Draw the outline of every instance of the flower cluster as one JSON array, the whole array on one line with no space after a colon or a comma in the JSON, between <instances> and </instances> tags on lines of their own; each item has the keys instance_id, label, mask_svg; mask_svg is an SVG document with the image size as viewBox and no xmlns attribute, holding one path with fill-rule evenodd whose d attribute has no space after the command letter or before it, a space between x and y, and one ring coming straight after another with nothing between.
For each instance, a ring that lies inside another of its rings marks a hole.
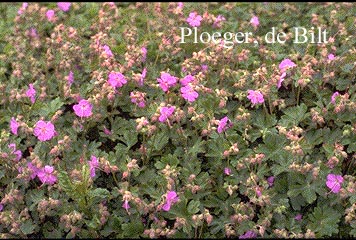
<instances>
[{"instance_id":1,"label":"flower cluster","mask_svg":"<svg viewBox=\"0 0 356 240\"><path fill-rule=\"evenodd\" d=\"M189 16L186 20L190 26L195 27L199 27L201 24L201 22L203 18L199 15L198 16L197 12L191 12L189 15Z\"/></svg>"},{"instance_id":2,"label":"flower cluster","mask_svg":"<svg viewBox=\"0 0 356 240\"><path fill-rule=\"evenodd\" d=\"M36 124L34 130L34 135L41 141L47 141L53 138L57 133L56 133L54 125L49 121L47 121L39 120Z\"/></svg>"},{"instance_id":3,"label":"flower cluster","mask_svg":"<svg viewBox=\"0 0 356 240\"><path fill-rule=\"evenodd\" d=\"M168 73L164 72L162 72L160 78L157 78L159 85L164 92L166 92L172 87L176 85L177 79L177 78L173 76Z\"/></svg>"},{"instance_id":4,"label":"flower cluster","mask_svg":"<svg viewBox=\"0 0 356 240\"><path fill-rule=\"evenodd\" d=\"M79 101L79 103L74 105L73 108L74 111L77 116L82 117L90 117L92 114L92 104L87 100L83 99Z\"/></svg>"},{"instance_id":5,"label":"flower cluster","mask_svg":"<svg viewBox=\"0 0 356 240\"><path fill-rule=\"evenodd\" d=\"M253 106L257 104L263 103L264 102L264 98L262 93L260 91L254 90L248 90L248 94L247 98L251 101L252 105Z\"/></svg>"},{"instance_id":6,"label":"flower cluster","mask_svg":"<svg viewBox=\"0 0 356 240\"><path fill-rule=\"evenodd\" d=\"M168 118L172 115L175 110L175 107L173 106L169 107L164 107L160 108L160 113L159 120L160 122L164 122L167 121Z\"/></svg>"},{"instance_id":7,"label":"flower cluster","mask_svg":"<svg viewBox=\"0 0 356 240\"><path fill-rule=\"evenodd\" d=\"M98 238L143 238L291 238L356 237L355 170L356 148L355 137L356 133L355 48L353 21L354 3L256 3L252 4L172 2L100 3L68 2L45 3L27 2L1 7L3 17L0 32L4 41L0 48L0 228L2 238L84 238L91 236ZM276 43L266 45L262 35L271 31L270 26L275 27ZM296 34L291 22L305 27L305 35L299 30L299 44L295 43ZM238 28L238 34L229 35ZM328 29L324 39L323 29Z\"/></svg>"},{"instance_id":8,"label":"flower cluster","mask_svg":"<svg viewBox=\"0 0 356 240\"><path fill-rule=\"evenodd\" d=\"M166 200L165 204L162 207L163 210L165 211L169 211L171 207L172 204L176 203L179 199L179 198L176 192L174 191L168 191L166 195Z\"/></svg>"},{"instance_id":9,"label":"flower cluster","mask_svg":"<svg viewBox=\"0 0 356 240\"><path fill-rule=\"evenodd\" d=\"M111 72L108 76L108 82L112 87L116 89L117 87L120 88L127 83L127 81L125 77L122 73L118 72Z\"/></svg>"}]
</instances>

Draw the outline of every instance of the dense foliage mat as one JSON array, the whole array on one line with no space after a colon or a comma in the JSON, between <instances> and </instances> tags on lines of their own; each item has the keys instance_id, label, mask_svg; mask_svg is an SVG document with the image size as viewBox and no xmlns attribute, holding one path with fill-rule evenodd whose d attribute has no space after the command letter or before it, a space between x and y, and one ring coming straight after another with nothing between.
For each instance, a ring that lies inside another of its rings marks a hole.
<instances>
[{"instance_id":1,"label":"dense foliage mat","mask_svg":"<svg viewBox=\"0 0 356 240\"><path fill-rule=\"evenodd\" d=\"M0 42L0 238L65 238L126 238L150 237L185 238L261 237L265 238L356 237L356 113L356 27L356 3L35 3L0 3ZM273 29L283 33L284 42L267 43L265 37ZM308 33L308 41L295 43L295 27L304 27ZM232 42L227 33L251 33L247 42ZM326 30L325 41L318 42L319 32ZM182 43L182 32L188 35L190 29L191 33ZM202 35L194 42L194 31Z\"/></svg>"}]
</instances>

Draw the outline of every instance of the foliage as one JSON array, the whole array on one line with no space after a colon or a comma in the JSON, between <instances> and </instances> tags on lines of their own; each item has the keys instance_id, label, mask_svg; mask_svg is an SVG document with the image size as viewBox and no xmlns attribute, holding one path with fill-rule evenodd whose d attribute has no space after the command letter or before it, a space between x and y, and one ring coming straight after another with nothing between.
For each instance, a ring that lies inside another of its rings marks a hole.
<instances>
[{"instance_id":1,"label":"foliage","mask_svg":"<svg viewBox=\"0 0 356 240\"><path fill-rule=\"evenodd\" d=\"M356 237L355 158L356 148L355 21L356 7L353 3L90 3L70 3L69 10L57 3L1 3L0 40L0 230L2 238L65 238L131 238L148 237L189 238L260 237L267 238ZM180 42L181 27L190 27L189 15L194 11L202 17L198 32L252 32L252 43L235 44L230 49L212 42L206 43ZM306 43L294 44L293 26L327 28L328 42L324 44ZM273 27L288 34L289 41L285 43L266 44L263 38ZM35 124L41 120L52 123L55 128L37 129ZM280 64L287 58L297 65L282 69ZM259 25L253 26L252 16L258 16ZM44 141L37 137L38 131L46 136ZM31 93L30 83L35 91Z\"/></svg>"}]
</instances>

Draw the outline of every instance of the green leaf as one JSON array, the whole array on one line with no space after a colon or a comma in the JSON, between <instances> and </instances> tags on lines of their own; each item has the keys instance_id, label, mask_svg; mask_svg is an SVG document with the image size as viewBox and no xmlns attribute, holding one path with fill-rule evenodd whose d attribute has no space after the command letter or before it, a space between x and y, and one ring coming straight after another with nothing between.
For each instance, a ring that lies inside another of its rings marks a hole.
<instances>
[{"instance_id":1,"label":"green leaf","mask_svg":"<svg viewBox=\"0 0 356 240\"><path fill-rule=\"evenodd\" d=\"M195 156L199 153L203 153L205 152L205 148L204 147L206 142L199 139L199 141L198 139L190 149L189 147L188 154L191 154L191 156Z\"/></svg>"},{"instance_id":2,"label":"green leaf","mask_svg":"<svg viewBox=\"0 0 356 240\"><path fill-rule=\"evenodd\" d=\"M266 159L284 160L284 155L282 154L285 150L283 148L286 141L285 137L272 133L266 133L266 135L264 139L264 144L260 144L259 147L259 151L260 151L265 154Z\"/></svg>"},{"instance_id":3,"label":"green leaf","mask_svg":"<svg viewBox=\"0 0 356 240\"><path fill-rule=\"evenodd\" d=\"M294 197L302 193L304 188L304 186L297 184L293 184L295 185L290 185L290 189L288 190L287 195L290 197Z\"/></svg>"},{"instance_id":4,"label":"green leaf","mask_svg":"<svg viewBox=\"0 0 356 240\"><path fill-rule=\"evenodd\" d=\"M66 171L61 171L58 173L58 177L59 185L65 192L70 194L71 193L74 191L74 188L72 183Z\"/></svg>"},{"instance_id":5,"label":"green leaf","mask_svg":"<svg viewBox=\"0 0 356 240\"><path fill-rule=\"evenodd\" d=\"M302 190L302 195L306 200L308 204L310 204L314 202L316 200L317 196L315 192L315 191L312 190L309 184L304 188L303 192Z\"/></svg>"},{"instance_id":6,"label":"green leaf","mask_svg":"<svg viewBox=\"0 0 356 240\"><path fill-rule=\"evenodd\" d=\"M275 126L277 122L276 117L273 113L273 115L268 115L264 114L262 110L257 110L259 111L254 112L252 118L254 120L252 124L256 126L261 129L274 127Z\"/></svg>"},{"instance_id":7,"label":"green leaf","mask_svg":"<svg viewBox=\"0 0 356 240\"><path fill-rule=\"evenodd\" d=\"M107 189L101 188L97 188L95 189L90 191L89 193L89 197L94 200L96 199L98 200L109 199L110 195L110 193Z\"/></svg>"},{"instance_id":8,"label":"green leaf","mask_svg":"<svg viewBox=\"0 0 356 240\"><path fill-rule=\"evenodd\" d=\"M154 146L153 146L155 150L159 151L165 147L165 146L168 142L169 138L167 133L163 131L161 132L160 132L154 136L153 137L154 140L153 141Z\"/></svg>"},{"instance_id":9,"label":"green leaf","mask_svg":"<svg viewBox=\"0 0 356 240\"><path fill-rule=\"evenodd\" d=\"M140 236L139 235L143 233L144 227L141 221L134 221L136 222L126 223L121 225L121 229L122 227L124 237L136 238Z\"/></svg>"},{"instance_id":10,"label":"green leaf","mask_svg":"<svg viewBox=\"0 0 356 240\"><path fill-rule=\"evenodd\" d=\"M114 215L113 217L112 224L113 229L120 229L122 224L122 222L120 218Z\"/></svg>"},{"instance_id":11,"label":"green leaf","mask_svg":"<svg viewBox=\"0 0 356 240\"><path fill-rule=\"evenodd\" d=\"M191 200L188 205L187 207L187 211L192 214L196 214L199 210L200 202L195 200Z\"/></svg>"},{"instance_id":12,"label":"green leaf","mask_svg":"<svg viewBox=\"0 0 356 240\"><path fill-rule=\"evenodd\" d=\"M317 197L315 189L316 188L314 182L310 183L310 180L308 181L305 176L299 173L289 173L289 180L290 184L289 189L287 193L287 195L291 198L298 196L300 194L304 197L307 203L309 204L313 203L316 199Z\"/></svg>"},{"instance_id":13,"label":"green leaf","mask_svg":"<svg viewBox=\"0 0 356 240\"><path fill-rule=\"evenodd\" d=\"M100 225L100 221L97 215L93 215L95 216L89 221L87 219L86 224L89 228L95 229L99 227Z\"/></svg>"},{"instance_id":14,"label":"green leaf","mask_svg":"<svg viewBox=\"0 0 356 240\"><path fill-rule=\"evenodd\" d=\"M169 155L162 156L161 161L164 165L164 168L167 164L170 165L172 168L173 166L176 167L179 163L179 161L176 155L168 154Z\"/></svg>"},{"instance_id":15,"label":"green leaf","mask_svg":"<svg viewBox=\"0 0 356 240\"><path fill-rule=\"evenodd\" d=\"M323 205L322 207L318 206L314 208L314 210L310 215L309 213L308 217L310 221L307 226L310 230L316 233L316 237L320 237L331 236L338 233L339 232L338 225L339 222L342 215L342 213L333 209L333 208Z\"/></svg>"},{"instance_id":16,"label":"green leaf","mask_svg":"<svg viewBox=\"0 0 356 240\"><path fill-rule=\"evenodd\" d=\"M351 205L355 203L356 203L356 195L352 195L351 197L350 195L349 201Z\"/></svg>"},{"instance_id":17,"label":"green leaf","mask_svg":"<svg viewBox=\"0 0 356 240\"><path fill-rule=\"evenodd\" d=\"M0 179L4 177L5 175L4 171L2 170L0 170Z\"/></svg>"},{"instance_id":18,"label":"green leaf","mask_svg":"<svg viewBox=\"0 0 356 240\"><path fill-rule=\"evenodd\" d=\"M57 98L46 104L38 100L36 102L32 108L32 110L35 113L44 117L51 117L56 111L62 107L64 103L62 102L60 97L57 97Z\"/></svg>"},{"instance_id":19,"label":"green leaf","mask_svg":"<svg viewBox=\"0 0 356 240\"><path fill-rule=\"evenodd\" d=\"M85 189L85 190L89 188L90 184L90 173L89 166L86 164L85 163L82 167L82 179L81 184Z\"/></svg>"},{"instance_id":20,"label":"green leaf","mask_svg":"<svg viewBox=\"0 0 356 240\"><path fill-rule=\"evenodd\" d=\"M137 133L132 131L127 131L129 130L125 131L123 137L124 135L125 144L126 144L128 148L130 148L136 144L138 140L137 135Z\"/></svg>"},{"instance_id":21,"label":"green leaf","mask_svg":"<svg viewBox=\"0 0 356 240\"><path fill-rule=\"evenodd\" d=\"M51 101L48 105L48 106L50 113L55 113L64 103L62 102L60 97L57 97L57 98Z\"/></svg>"},{"instance_id":22,"label":"green leaf","mask_svg":"<svg viewBox=\"0 0 356 240\"><path fill-rule=\"evenodd\" d=\"M161 162L162 161L157 161L157 163L156 161L154 165L156 169L160 170L164 168L165 168L166 164Z\"/></svg>"},{"instance_id":23,"label":"green leaf","mask_svg":"<svg viewBox=\"0 0 356 240\"><path fill-rule=\"evenodd\" d=\"M347 73L351 73L349 72L354 68L354 64L350 63L346 64L341 68L343 72ZM349 81L348 82L349 84Z\"/></svg>"},{"instance_id":24,"label":"green leaf","mask_svg":"<svg viewBox=\"0 0 356 240\"><path fill-rule=\"evenodd\" d=\"M36 226L37 225L33 224L31 220L27 220L21 224L20 229L23 234L27 235L33 233Z\"/></svg>"},{"instance_id":25,"label":"green leaf","mask_svg":"<svg viewBox=\"0 0 356 240\"><path fill-rule=\"evenodd\" d=\"M229 145L228 141L221 136L217 137L219 138L214 139L210 139L207 143L208 149L207 153L205 156L209 157L213 157L221 159L224 151L225 150L229 147Z\"/></svg>"},{"instance_id":26,"label":"green leaf","mask_svg":"<svg viewBox=\"0 0 356 240\"><path fill-rule=\"evenodd\" d=\"M356 222L354 221L350 224L352 228L351 232L350 230L350 235L354 237L356 237Z\"/></svg>"},{"instance_id":27,"label":"green leaf","mask_svg":"<svg viewBox=\"0 0 356 240\"><path fill-rule=\"evenodd\" d=\"M123 145L125 144L119 143L115 146L114 151L115 149L115 154L116 158L114 163L116 164L116 161L121 161L119 160L125 159L126 156L128 151L127 146Z\"/></svg>"},{"instance_id":28,"label":"green leaf","mask_svg":"<svg viewBox=\"0 0 356 240\"><path fill-rule=\"evenodd\" d=\"M336 90L341 91L343 91L347 89L350 85L350 79L340 78L338 78L336 82ZM345 72L349 72L350 70L350 68L349 67L345 67L346 65L343 67L343 71Z\"/></svg>"},{"instance_id":29,"label":"green leaf","mask_svg":"<svg viewBox=\"0 0 356 240\"><path fill-rule=\"evenodd\" d=\"M282 116L280 121L280 125L285 127L289 128L293 126L298 126L298 124L308 116L307 111L308 108L307 107L303 102L301 105L289 108L283 111L285 115Z\"/></svg>"},{"instance_id":30,"label":"green leaf","mask_svg":"<svg viewBox=\"0 0 356 240\"><path fill-rule=\"evenodd\" d=\"M305 198L301 195L296 195L298 196L290 197L289 200L291 205L294 210L299 211L300 211L302 207L306 205L306 203Z\"/></svg>"},{"instance_id":31,"label":"green leaf","mask_svg":"<svg viewBox=\"0 0 356 240\"><path fill-rule=\"evenodd\" d=\"M37 204L42 200L43 200L44 196L44 191L42 190L28 190L26 194L26 202L28 206L29 204L29 210L32 211L36 208Z\"/></svg>"},{"instance_id":32,"label":"green leaf","mask_svg":"<svg viewBox=\"0 0 356 240\"><path fill-rule=\"evenodd\" d=\"M319 129L315 130L312 129L306 133L305 137L307 140L309 145L313 146L321 144L323 141L323 134L324 130L323 129Z\"/></svg>"},{"instance_id":33,"label":"green leaf","mask_svg":"<svg viewBox=\"0 0 356 240\"><path fill-rule=\"evenodd\" d=\"M44 230L44 238L58 238L56 239L62 238L62 234L60 229L53 229L53 228L52 226L51 230L47 229L45 226L43 228L47 230Z\"/></svg>"}]
</instances>

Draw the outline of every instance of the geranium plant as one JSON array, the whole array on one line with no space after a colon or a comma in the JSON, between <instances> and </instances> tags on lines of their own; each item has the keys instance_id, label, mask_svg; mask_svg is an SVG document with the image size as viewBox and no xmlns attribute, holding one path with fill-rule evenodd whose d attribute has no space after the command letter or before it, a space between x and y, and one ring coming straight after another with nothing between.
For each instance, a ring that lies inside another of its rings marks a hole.
<instances>
[{"instance_id":1,"label":"geranium plant","mask_svg":"<svg viewBox=\"0 0 356 240\"><path fill-rule=\"evenodd\" d=\"M356 5L352 3L189 3L185 2L157 3L91 3L77 2L39 3L0 3L1 20L0 59L0 237L5 238L246 238L289 238L356 237L356 196L355 192L356 142L355 27ZM251 32L249 42L226 47L224 40L181 43L181 27L198 28L200 33ZM327 29L328 43L292 43L294 25ZM263 38L273 27L285 33L286 43L267 44Z\"/></svg>"}]
</instances>

